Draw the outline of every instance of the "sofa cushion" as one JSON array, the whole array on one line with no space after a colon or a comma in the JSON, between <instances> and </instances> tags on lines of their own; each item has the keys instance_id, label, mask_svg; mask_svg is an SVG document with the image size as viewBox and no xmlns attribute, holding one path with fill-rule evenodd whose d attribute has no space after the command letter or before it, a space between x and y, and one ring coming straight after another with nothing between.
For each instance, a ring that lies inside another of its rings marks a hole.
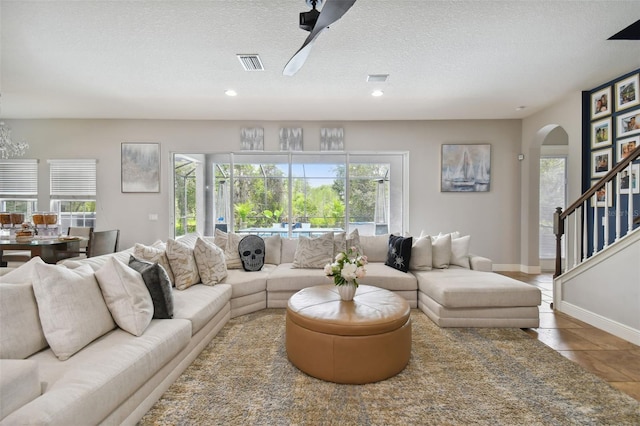
<instances>
[{"instance_id":1,"label":"sofa cushion","mask_svg":"<svg viewBox=\"0 0 640 426\"><path fill-rule=\"evenodd\" d=\"M293 263L298 243L298 238L281 238L281 255L280 264L288 263L289 264Z\"/></svg>"},{"instance_id":2,"label":"sofa cushion","mask_svg":"<svg viewBox=\"0 0 640 426\"><path fill-rule=\"evenodd\" d=\"M12 284L8 283L0 283L0 359L23 359L47 347L48 345L41 326L36 300L31 283Z\"/></svg>"},{"instance_id":3,"label":"sofa cushion","mask_svg":"<svg viewBox=\"0 0 640 426\"><path fill-rule=\"evenodd\" d=\"M383 234L385 235L367 236L363 235L359 237L362 250L364 255L366 255L368 262L386 262L387 258L388 250L389 234Z\"/></svg>"},{"instance_id":4,"label":"sofa cushion","mask_svg":"<svg viewBox=\"0 0 640 426\"><path fill-rule=\"evenodd\" d=\"M188 291L174 293L174 319L186 319L190 321L192 325L192 334L194 335L208 323L230 300L232 292L230 286L226 284L220 284L213 286L206 286L202 284L198 284L189 288Z\"/></svg>"},{"instance_id":5,"label":"sofa cushion","mask_svg":"<svg viewBox=\"0 0 640 426\"><path fill-rule=\"evenodd\" d=\"M21 265L17 268L8 272L0 277L0 283L31 283L33 278L33 274L35 270L35 264L45 264L40 257L34 257L25 263Z\"/></svg>"},{"instance_id":6,"label":"sofa cushion","mask_svg":"<svg viewBox=\"0 0 640 426\"><path fill-rule=\"evenodd\" d=\"M413 240L411 255L409 266L409 270L431 270L433 262L432 259L432 244L430 236L421 234L421 236Z\"/></svg>"},{"instance_id":7,"label":"sofa cushion","mask_svg":"<svg viewBox=\"0 0 640 426\"><path fill-rule=\"evenodd\" d=\"M39 363L41 380L46 386L43 395L7 417L5 421L9 424L54 424L58 425L99 424L117 407L123 403L165 365L175 358L189 343L191 336L191 325L188 320L153 320L142 336L136 337L120 329L116 329L93 342L64 363L58 362L50 350L37 353L31 359Z\"/></svg>"},{"instance_id":8,"label":"sofa cushion","mask_svg":"<svg viewBox=\"0 0 640 426\"><path fill-rule=\"evenodd\" d=\"M159 263L152 263L144 260L138 259L131 255L129 262L129 266L140 273L149 292L153 303L153 319L169 319L173 317L173 299L172 284L165 269Z\"/></svg>"},{"instance_id":9,"label":"sofa cushion","mask_svg":"<svg viewBox=\"0 0 640 426\"><path fill-rule=\"evenodd\" d=\"M39 371L37 362L30 360L20 360L0 359L0 420L19 408L41 395L41 387L38 372Z\"/></svg>"},{"instance_id":10,"label":"sofa cushion","mask_svg":"<svg viewBox=\"0 0 640 426\"><path fill-rule=\"evenodd\" d=\"M316 238L310 238L303 236L299 236L298 243L295 253L292 268L324 268L325 265L332 262L334 254L334 236L333 232L328 232Z\"/></svg>"},{"instance_id":11,"label":"sofa cushion","mask_svg":"<svg viewBox=\"0 0 640 426\"><path fill-rule=\"evenodd\" d=\"M441 269L448 268L450 263L451 255L451 235L447 234L439 237L432 237L432 252L433 268Z\"/></svg>"},{"instance_id":12,"label":"sofa cushion","mask_svg":"<svg viewBox=\"0 0 640 426\"><path fill-rule=\"evenodd\" d=\"M265 247L265 263L270 264L277 265L281 263L281 238L279 234L278 234L267 237L264 237Z\"/></svg>"},{"instance_id":13,"label":"sofa cushion","mask_svg":"<svg viewBox=\"0 0 640 426\"><path fill-rule=\"evenodd\" d=\"M292 291L297 291L310 286L328 284L333 282L332 277L327 277L324 272L324 269L316 269L292 268L292 263L284 263L277 266L267 277L267 292Z\"/></svg>"},{"instance_id":14,"label":"sofa cushion","mask_svg":"<svg viewBox=\"0 0 640 426\"><path fill-rule=\"evenodd\" d=\"M366 265L367 273L364 278L358 280L359 284L364 284L386 289L392 291L416 291L418 287L416 278L411 272L407 273L401 271L387 266L383 263L378 262L374 263L369 263Z\"/></svg>"},{"instance_id":15,"label":"sofa cushion","mask_svg":"<svg viewBox=\"0 0 640 426\"><path fill-rule=\"evenodd\" d=\"M470 268L469 251L470 239L469 235L457 238L452 238L451 243L451 252L450 265L454 265L462 267L468 269Z\"/></svg>"},{"instance_id":16,"label":"sofa cushion","mask_svg":"<svg viewBox=\"0 0 640 426\"><path fill-rule=\"evenodd\" d=\"M234 299L256 293L265 292L267 278L271 272L276 269L277 265L269 264L265 264L261 270L249 273L248 273L243 270L229 270L226 278L222 282L222 283L231 285L232 291L231 299Z\"/></svg>"},{"instance_id":17,"label":"sofa cushion","mask_svg":"<svg viewBox=\"0 0 640 426\"><path fill-rule=\"evenodd\" d=\"M222 281L227 275L227 269L225 261L225 256L223 250L213 243L200 238L197 238L194 249L194 255L201 281L204 285L214 285Z\"/></svg>"},{"instance_id":18,"label":"sofa cushion","mask_svg":"<svg viewBox=\"0 0 640 426\"><path fill-rule=\"evenodd\" d=\"M134 246L133 255L138 259L160 264L165 270L172 284L175 279L171 269L169 260L166 255L166 245L160 241L159 244L152 246L148 246L137 243Z\"/></svg>"},{"instance_id":19,"label":"sofa cushion","mask_svg":"<svg viewBox=\"0 0 640 426\"><path fill-rule=\"evenodd\" d=\"M112 330L115 326L91 267L86 264L75 269L68 269L57 265L37 264L35 270L33 288L37 302L39 315L44 334L52 350L60 360L65 360L97 338Z\"/></svg>"},{"instance_id":20,"label":"sofa cushion","mask_svg":"<svg viewBox=\"0 0 640 426\"><path fill-rule=\"evenodd\" d=\"M97 280L108 308L117 325L122 329L136 336L140 336L152 320L153 314L153 304L151 296L140 273L127 265L112 257L102 268L94 273Z\"/></svg>"},{"instance_id":21,"label":"sofa cushion","mask_svg":"<svg viewBox=\"0 0 640 426\"><path fill-rule=\"evenodd\" d=\"M407 272L409 268L413 238L411 237L405 237L390 235L389 239L387 259L385 265L392 267L403 272Z\"/></svg>"},{"instance_id":22,"label":"sofa cushion","mask_svg":"<svg viewBox=\"0 0 640 426\"><path fill-rule=\"evenodd\" d=\"M193 253L193 248L186 244L172 239L168 239L166 253L170 263L170 266L173 271L176 289L183 290L195 284L200 282L200 279L195 259Z\"/></svg>"},{"instance_id":23,"label":"sofa cushion","mask_svg":"<svg viewBox=\"0 0 640 426\"><path fill-rule=\"evenodd\" d=\"M493 272L474 271L461 268L452 268L445 270L420 271L414 273L418 279L419 290L440 304L448 308L502 307L537 306L541 303L541 291L536 287Z\"/></svg>"},{"instance_id":24,"label":"sofa cushion","mask_svg":"<svg viewBox=\"0 0 640 426\"><path fill-rule=\"evenodd\" d=\"M340 252L346 252L348 248L354 247L358 253L362 253L362 248L360 242L360 238L358 229L355 229L347 235L345 232L341 232L334 234L334 251L333 256Z\"/></svg>"}]
</instances>

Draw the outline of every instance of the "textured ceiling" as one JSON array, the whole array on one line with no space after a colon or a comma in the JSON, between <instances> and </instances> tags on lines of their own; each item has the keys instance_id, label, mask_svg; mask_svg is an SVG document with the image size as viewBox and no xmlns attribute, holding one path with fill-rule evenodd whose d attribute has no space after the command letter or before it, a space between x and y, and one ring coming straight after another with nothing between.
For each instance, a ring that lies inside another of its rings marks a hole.
<instances>
[{"instance_id":1,"label":"textured ceiling","mask_svg":"<svg viewBox=\"0 0 640 426\"><path fill-rule=\"evenodd\" d=\"M522 118L576 91L586 90L640 67L640 41L606 41L609 37L639 19L638 1L496 1L358 0L349 13L320 36L303 68L293 77L282 76L283 67L308 34L298 28L298 12L309 10L304 0L114 1L0 1L1 44L0 118L126 118L276 120L368 120ZM238 53L259 53L266 71L245 72L236 57ZM386 84L367 83L366 75L391 74ZM369 95L376 87L386 92L380 99ZM239 94L234 98L226 97L224 91L233 87Z\"/></svg>"}]
</instances>

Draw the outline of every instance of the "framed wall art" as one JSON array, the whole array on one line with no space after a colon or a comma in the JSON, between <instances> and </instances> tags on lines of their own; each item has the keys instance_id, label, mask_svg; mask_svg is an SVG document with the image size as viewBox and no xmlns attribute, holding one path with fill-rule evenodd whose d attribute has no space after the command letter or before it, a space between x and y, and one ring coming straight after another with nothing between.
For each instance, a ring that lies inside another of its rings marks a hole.
<instances>
[{"instance_id":1,"label":"framed wall art","mask_svg":"<svg viewBox=\"0 0 640 426\"><path fill-rule=\"evenodd\" d=\"M605 88L591 94L591 120L607 116L611 113L610 101L611 97L611 86Z\"/></svg>"},{"instance_id":2,"label":"framed wall art","mask_svg":"<svg viewBox=\"0 0 640 426\"><path fill-rule=\"evenodd\" d=\"M617 162L624 160L636 147L640 146L640 136L630 138L622 139L618 139L616 142Z\"/></svg>"},{"instance_id":3,"label":"framed wall art","mask_svg":"<svg viewBox=\"0 0 640 426\"><path fill-rule=\"evenodd\" d=\"M320 141L320 151L344 151L344 128L321 128Z\"/></svg>"},{"instance_id":4,"label":"framed wall art","mask_svg":"<svg viewBox=\"0 0 640 426\"><path fill-rule=\"evenodd\" d=\"M280 147L280 151L303 151L303 128L281 128L279 133Z\"/></svg>"},{"instance_id":5,"label":"framed wall art","mask_svg":"<svg viewBox=\"0 0 640 426\"><path fill-rule=\"evenodd\" d=\"M442 144L441 167L441 192L488 192L490 188L491 172L491 144Z\"/></svg>"},{"instance_id":6,"label":"framed wall art","mask_svg":"<svg viewBox=\"0 0 640 426\"><path fill-rule=\"evenodd\" d=\"M591 172L591 177L601 177L605 175L610 169L611 165L611 161L612 149L610 148L596 151L592 151Z\"/></svg>"},{"instance_id":7,"label":"framed wall art","mask_svg":"<svg viewBox=\"0 0 640 426\"><path fill-rule=\"evenodd\" d=\"M640 104L640 99L638 91L640 80L640 74L637 74L620 81L615 84L616 106L616 111L623 110Z\"/></svg>"},{"instance_id":8,"label":"framed wall art","mask_svg":"<svg viewBox=\"0 0 640 426\"><path fill-rule=\"evenodd\" d=\"M640 110L636 110L623 114L617 116L617 137L625 136L629 136L635 134L640 134Z\"/></svg>"},{"instance_id":9,"label":"framed wall art","mask_svg":"<svg viewBox=\"0 0 640 426\"><path fill-rule=\"evenodd\" d=\"M591 199L591 206L604 207L613 207L613 196L612 187L613 189L612 180L603 185L599 188ZM598 181L593 181L591 186L596 185Z\"/></svg>"},{"instance_id":10,"label":"framed wall art","mask_svg":"<svg viewBox=\"0 0 640 426\"><path fill-rule=\"evenodd\" d=\"M121 191L124 193L155 193L160 192L160 143L121 143Z\"/></svg>"},{"instance_id":11,"label":"framed wall art","mask_svg":"<svg viewBox=\"0 0 640 426\"><path fill-rule=\"evenodd\" d=\"M241 128L241 150L252 151L264 151L264 128Z\"/></svg>"},{"instance_id":12,"label":"framed wall art","mask_svg":"<svg viewBox=\"0 0 640 426\"><path fill-rule=\"evenodd\" d=\"M634 194L640 194L640 164L631 164L631 174L628 169L624 169L620 174L620 194L629 194L630 192Z\"/></svg>"},{"instance_id":13,"label":"framed wall art","mask_svg":"<svg viewBox=\"0 0 640 426\"><path fill-rule=\"evenodd\" d=\"M592 148L598 148L607 146L611 144L611 117L609 117L592 123L591 124L592 135L591 133Z\"/></svg>"}]
</instances>

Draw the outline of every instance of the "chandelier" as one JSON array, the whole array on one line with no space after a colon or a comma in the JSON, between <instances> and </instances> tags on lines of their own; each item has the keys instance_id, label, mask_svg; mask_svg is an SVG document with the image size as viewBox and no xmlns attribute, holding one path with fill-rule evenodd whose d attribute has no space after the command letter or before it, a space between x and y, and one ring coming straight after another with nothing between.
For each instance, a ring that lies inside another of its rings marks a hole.
<instances>
[{"instance_id":1,"label":"chandelier","mask_svg":"<svg viewBox=\"0 0 640 426\"><path fill-rule=\"evenodd\" d=\"M11 130L5 123L0 121L0 159L8 159L14 157L19 157L24 155L26 151L29 147L28 143L24 141L13 141L11 137Z\"/></svg>"}]
</instances>

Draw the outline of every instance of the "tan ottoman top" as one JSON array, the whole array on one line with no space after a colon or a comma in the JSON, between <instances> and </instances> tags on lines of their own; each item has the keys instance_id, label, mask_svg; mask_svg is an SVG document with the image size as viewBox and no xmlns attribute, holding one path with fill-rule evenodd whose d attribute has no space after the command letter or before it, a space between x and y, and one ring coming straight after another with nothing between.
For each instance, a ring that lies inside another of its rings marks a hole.
<instances>
[{"instance_id":1,"label":"tan ottoman top","mask_svg":"<svg viewBox=\"0 0 640 426\"><path fill-rule=\"evenodd\" d=\"M337 289L334 285L323 285L306 288L296 293L289 299L287 312L291 320L300 326L313 331L334 335L349 336L366 336L385 333L395 330L403 326L408 321L410 314L410 308L408 302L403 298L387 290L367 285L360 285L352 302L342 302Z\"/></svg>"}]
</instances>

